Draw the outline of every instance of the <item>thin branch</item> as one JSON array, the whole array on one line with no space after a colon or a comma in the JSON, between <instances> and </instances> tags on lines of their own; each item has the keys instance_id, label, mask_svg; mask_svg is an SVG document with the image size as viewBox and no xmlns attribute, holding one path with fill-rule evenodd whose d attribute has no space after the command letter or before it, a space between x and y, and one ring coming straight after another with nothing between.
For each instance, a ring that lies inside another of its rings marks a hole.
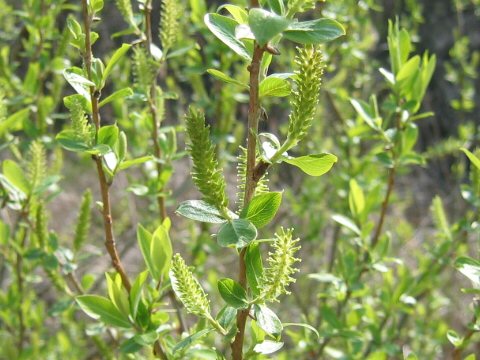
<instances>
[{"instance_id":1,"label":"thin branch","mask_svg":"<svg viewBox=\"0 0 480 360\"><path fill-rule=\"evenodd\" d=\"M120 275L124 286L129 293L131 286L129 279L119 257L114 236L109 189L110 185L107 180L105 173L103 169L102 158L98 156L93 156L96 164L101 194L103 204L102 211L105 235L105 246L110 256L112 264L115 269ZM92 79L92 72L91 68L92 58L91 37L90 29L92 21L92 17L88 12L88 7L87 0L82 0L82 5L86 48L84 54L84 62L89 81ZM96 138L98 137L98 133L101 123L98 102L100 94L93 86L90 89L90 93L92 105L92 117L96 132Z\"/></svg>"},{"instance_id":2,"label":"thin branch","mask_svg":"<svg viewBox=\"0 0 480 360\"><path fill-rule=\"evenodd\" d=\"M256 135L258 131L259 113L260 106L259 101L259 85L260 65L265 50L261 47L255 44L252 60L249 66L250 76L249 85L250 83L250 95L248 116L247 155L246 178L244 204L248 204L253 196L257 185L258 181L255 177L256 157ZM231 345L233 360L243 360L243 345L245 333L245 327L249 309L246 309L237 311L237 335ZM246 289L247 287L246 272L245 255L247 248L243 248L240 252L239 257L239 282L242 287ZM252 1L252 6L258 6L258 2Z\"/></svg>"},{"instance_id":3,"label":"thin branch","mask_svg":"<svg viewBox=\"0 0 480 360\"><path fill-rule=\"evenodd\" d=\"M149 89L150 95L148 100L152 122L152 131L151 135L154 146L154 152L157 174L157 184L161 182L161 178L163 170L163 167L160 161L162 155L159 140L159 133L160 121L157 106L157 90L156 81L154 81ZM151 0L145 4L144 16L145 22L145 46L149 55L152 56L152 38L151 15L152 8ZM164 197L162 194L156 196L160 212L162 222L167 216ZM156 189L161 193L164 190L162 189Z\"/></svg>"}]
</instances>

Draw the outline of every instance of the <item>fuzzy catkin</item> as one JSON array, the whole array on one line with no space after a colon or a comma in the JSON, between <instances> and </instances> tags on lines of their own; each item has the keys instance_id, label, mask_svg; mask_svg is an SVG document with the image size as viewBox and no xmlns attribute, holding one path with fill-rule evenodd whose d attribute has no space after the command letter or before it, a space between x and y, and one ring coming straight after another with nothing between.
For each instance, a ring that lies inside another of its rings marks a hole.
<instances>
[{"instance_id":1,"label":"fuzzy catkin","mask_svg":"<svg viewBox=\"0 0 480 360\"><path fill-rule=\"evenodd\" d=\"M289 117L289 125L287 139L292 145L292 147L302 140L305 136L312 123L319 100L319 94L324 67L322 55L319 47L311 46L307 46L303 48L298 48L298 52L295 61L296 66L295 75L296 75L295 82L296 88L292 93L292 97L291 104L292 110Z\"/></svg>"},{"instance_id":2,"label":"fuzzy catkin","mask_svg":"<svg viewBox=\"0 0 480 360\"><path fill-rule=\"evenodd\" d=\"M176 0L163 0L161 7L161 21L159 35L160 33L160 40L162 45L162 49L165 53L173 46L176 41L179 28L178 18L179 18L181 12L179 2Z\"/></svg>"},{"instance_id":3,"label":"fuzzy catkin","mask_svg":"<svg viewBox=\"0 0 480 360\"><path fill-rule=\"evenodd\" d=\"M193 162L193 166L192 177L195 184L202 194L205 201L221 210L227 208L228 204L228 199L225 192L226 183L221 170L216 159L215 148L210 139L210 127L205 124L205 119L204 114L197 110L190 108L188 115L186 117L186 128L189 139L188 150Z\"/></svg>"},{"instance_id":4,"label":"fuzzy catkin","mask_svg":"<svg viewBox=\"0 0 480 360\"><path fill-rule=\"evenodd\" d=\"M86 116L81 102L77 96L73 96L71 100L68 105L66 104L70 111L71 116L72 126L71 124L73 134L76 140L78 140L84 143L88 146L92 146L94 141L95 135L95 131L91 124L90 125Z\"/></svg>"},{"instance_id":5,"label":"fuzzy catkin","mask_svg":"<svg viewBox=\"0 0 480 360\"><path fill-rule=\"evenodd\" d=\"M74 241L74 250L77 251L80 249L85 242L87 238L90 226L91 213L90 209L91 205L92 197L91 191L89 189L83 194L80 207L75 230Z\"/></svg>"},{"instance_id":6,"label":"fuzzy catkin","mask_svg":"<svg viewBox=\"0 0 480 360\"><path fill-rule=\"evenodd\" d=\"M37 140L32 142L29 148L28 159L29 157L28 166L28 177L32 191L34 191L41 184L44 179L46 175L47 164L46 157L46 153L43 144Z\"/></svg>"},{"instance_id":7,"label":"fuzzy catkin","mask_svg":"<svg viewBox=\"0 0 480 360\"><path fill-rule=\"evenodd\" d=\"M295 253L301 248L298 244L299 239L293 239L293 229L286 229L281 228L280 232L275 234L276 239L272 244L273 251L269 252L269 256L267 260L268 266L265 270L262 283L262 297L267 301L278 301L277 298L282 294L291 294L286 288L292 283L296 280L291 276L299 270L293 266L301 260L294 257Z\"/></svg>"},{"instance_id":8,"label":"fuzzy catkin","mask_svg":"<svg viewBox=\"0 0 480 360\"><path fill-rule=\"evenodd\" d=\"M185 307L188 312L200 316L208 317L210 310L209 301L203 289L196 278L195 278L190 270L189 270L180 254L175 254L172 259L172 264L170 272L170 276L173 290Z\"/></svg>"},{"instance_id":9,"label":"fuzzy catkin","mask_svg":"<svg viewBox=\"0 0 480 360\"><path fill-rule=\"evenodd\" d=\"M247 149L241 146L240 147L240 152L237 158L237 193L236 202L240 211L244 206L244 200L246 181L247 155ZM260 179L257 184L255 188L254 196L264 193L269 192L268 181L269 181L267 177L268 173L266 172Z\"/></svg>"}]
</instances>

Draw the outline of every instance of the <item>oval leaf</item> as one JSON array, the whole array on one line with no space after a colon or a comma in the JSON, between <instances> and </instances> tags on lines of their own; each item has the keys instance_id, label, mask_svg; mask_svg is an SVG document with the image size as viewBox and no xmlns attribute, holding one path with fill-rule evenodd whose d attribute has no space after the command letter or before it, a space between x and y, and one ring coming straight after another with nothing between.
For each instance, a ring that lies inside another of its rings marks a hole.
<instances>
[{"instance_id":1,"label":"oval leaf","mask_svg":"<svg viewBox=\"0 0 480 360\"><path fill-rule=\"evenodd\" d=\"M235 29L238 24L234 19L217 14L211 13L204 16L204 21L209 30L219 39L226 45L235 52L242 57L247 60L251 60L251 57L243 43L235 37Z\"/></svg>"},{"instance_id":2,"label":"oval leaf","mask_svg":"<svg viewBox=\"0 0 480 360\"><path fill-rule=\"evenodd\" d=\"M246 272L247 280L253 295L255 296L259 296L261 291L261 285L263 277L263 265L260 250L258 242L257 244L253 244L248 247L245 256Z\"/></svg>"},{"instance_id":3,"label":"oval leaf","mask_svg":"<svg viewBox=\"0 0 480 360\"><path fill-rule=\"evenodd\" d=\"M248 302L246 296L246 292L244 288L240 284L233 280L228 278L225 278L218 281L218 289L220 294L227 304L237 309L244 309L248 307Z\"/></svg>"},{"instance_id":4,"label":"oval leaf","mask_svg":"<svg viewBox=\"0 0 480 360\"><path fill-rule=\"evenodd\" d=\"M337 157L331 154L325 153L323 154L308 155L295 158L287 158L282 161L284 161L299 168L307 174L311 176L320 176L328 172L332 167L337 160Z\"/></svg>"},{"instance_id":5,"label":"oval leaf","mask_svg":"<svg viewBox=\"0 0 480 360\"><path fill-rule=\"evenodd\" d=\"M257 323L263 330L269 334L276 335L281 333L283 329L283 326L280 320L274 312L264 305L254 305L254 312Z\"/></svg>"},{"instance_id":6,"label":"oval leaf","mask_svg":"<svg viewBox=\"0 0 480 360\"><path fill-rule=\"evenodd\" d=\"M284 343L283 342L279 342L268 340L264 340L264 341L256 345L255 346L253 350L257 353L264 354L264 355L271 354L279 350L283 347Z\"/></svg>"},{"instance_id":7,"label":"oval leaf","mask_svg":"<svg viewBox=\"0 0 480 360\"><path fill-rule=\"evenodd\" d=\"M82 295L76 297L76 300L79 305L86 314L95 319L99 319L106 324L109 325L126 328L130 328L132 326L128 320L128 314L122 314L109 299L100 296L94 295Z\"/></svg>"},{"instance_id":8,"label":"oval leaf","mask_svg":"<svg viewBox=\"0 0 480 360\"><path fill-rule=\"evenodd\" d=\"M200 200L189 200L181 203L177 209L176 213L190 219L202 222L211 223L223 223L227 220L224 219L220 213L217 208L204 201Z\"/></svg>"},{"instance_id":9,"label":"oval leaf","mask_svg":"<svg viewBox=\"0 0 480 360\"><path fill-rule=\"evenodd\" d=\"M246 208L242 212L241 217L248 220L252 222L255 227L260 228L266 225L273 219L277 212L282 200L282 193L278 192L271 192L254 196Z\"/></svg>"},{"instance_id":10,"label":"oval leaf","mask_svg":"<svg viewBox=\"0 0 480 360\"><path fill-rule=\"evenodd\" d=\"M249 20L249 25L256 39L260 46L264 45L274 37L279 34L287 28L291 21L284 17L268 11L258 8L254 8L249 11L248 22Z\"/></svg>"},{"instance_id":11,"label":"oval leaf","mask_svg":"<svg viewBox=\"0 0 480 360\"><path fill-rule=\"evenodd\" d=\"M262 97L272 96L273 97L284 97L290 95L291 90L291 86L289 82L285 79L278 77L273 76L269 76L262 81L259 86L259 96Z\"/></svg>"},{"instance_id":12,"label":"oval leaf","mask_svg":"<svg viewBox=\"0 0 480 360\"><path fill-rule=\"evenodd\" d=\"M331 41L345 34L345 30L341 24L334 20L330 19L319 19L310 21L292 23L284 33L285 38L297 43L304 44L316 44Z\"/></svg>"},{"instance_id":13,"label":"oval leaf","mask_svg":"<svg viewBox=\"0 0 480 360\"><path fill-rule=\"evenodd\" d=\"M249 221L245 219L234 219L222 225L217 236L217 241L219 245L225 247L234 246L240 248L247 246L250 242L256 239L257 235L257 230L253 224Z\"/></svg>"}]
</instances>

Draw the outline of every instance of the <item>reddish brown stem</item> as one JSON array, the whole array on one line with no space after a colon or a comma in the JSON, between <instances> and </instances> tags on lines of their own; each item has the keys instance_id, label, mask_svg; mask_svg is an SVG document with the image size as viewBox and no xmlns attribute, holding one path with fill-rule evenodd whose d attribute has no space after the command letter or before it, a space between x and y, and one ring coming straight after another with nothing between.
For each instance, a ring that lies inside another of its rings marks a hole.
<instances>
[{"instance_id":1,"label":"reddish brown stem","mask_svg":"<svg viewBox=\"0 0 480 360\"><path fill-rule=\"evenodd\" d=\"M389 174L386 194L382 206L380 216L374 235L371 242L371 249L375 248L379 240L381 234L389 203L391 194L393 190L395 181L396 168L395 165L390 169Z\"/></svg>"},{"instance_id":2,"label":"reddish brown stem","mask_svg":"<svg viewBox=\"0 0 480 360\"><path fill-rule=\"evenodd\" d=\"M160 183L163 167L159 160L160 160L162 154L159 142L159 131L160 121L156 104L157 104L157 90L156 83L154 80L149 90L150 94L149 99L149 106L152 119L152 133L151 135L154 147L154 155L156 160L157 178L157 183ZM145 35L146 39L145 44L146 49L149 55L152 56L152 38L151 15L152 8L150 0L145 5L144 15L145 21ZM157 201L160 213L161 220L165 219L167 215L164 197L163 194L157 195ZM162 192L164 188L159 188L158 191Z\"/></svg>"},{"instance_id":3,"label":"reddish brown stem","mask_svg":"<svg viewBox=\"0 0 480 360\"><path fill-rule=\"evenodd\" d=\"M129 279L123 266L117 251L116 246L113 229L113 222L112 218L110 197L109 190L110 185L103 169L102 158L98 156L93 156L96 164L101 194L103 204L102 211L105 235L105 246L111 259L112 265L120 275L124 286L129 293L131 286ZM92 60L91 35L90 31L92 18L88 11L88 5L86 0L82 0L82 8L85 36L84 64L87 72L88 79L91 80L92 76L91 66ZM96 139L101 123L98 102L100 94L93 86L90 89L90 93L92 105L92 118L96 131Z\"/></svg>"},{"instance_id":4,"label":"reddish brown stem","mask_svg":"<svg viewBox=\"0 0 480 360\"><path fill-rule=\"evenodd\" d=\"M253 196L259 179L255 178L256 157L256 135L258 131L259 113L260 106L259 101L259 84L260 66L264 51L264 48L255 45L252 60L249 67L250 75L250 94L248 118L247 153L246 179L245 190L244 204L247 205ZM237 311L237 333L235 338L231 345L232 354L233 360L243 360L243 347L245 332L246 320L248 316L249 309L245 309ZM240 250L239 259L239 282L243 288L247 288L245 259L244 259L247 248ZM252 2L254 7L256 2Z\"/></svg>"}]
</instances>

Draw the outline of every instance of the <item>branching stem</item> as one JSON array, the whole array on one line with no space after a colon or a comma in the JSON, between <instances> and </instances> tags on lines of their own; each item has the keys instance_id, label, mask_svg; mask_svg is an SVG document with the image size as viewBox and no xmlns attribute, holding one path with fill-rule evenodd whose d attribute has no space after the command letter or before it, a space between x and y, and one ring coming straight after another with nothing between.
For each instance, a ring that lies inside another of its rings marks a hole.
<instances>
[{"instance_id":1,"label":"branching stem","mask_svg":"<svg viewBox=\"0 0 480 360\"><path fill-rule=\"evenodd\" d=\"M163 169L160 159L162 154L159 142L159 131L160 121L157 106L157 93L156 80L151 85L150 89L149 104L150 112L152 120L152 132L151 134L153 143L157 174L157 183L160 183ZM145 5L144 15L145 21L145 46L148 54L152 57L152 37L151 14L152 9L151 0L149 0ZM161 194L157 194L157 200L162 222L167 216L164 196ZM156 190L161 193L164 190L160 188Z\"/></svg>"},{"instance_id":2,"label":"branching stem","mask_svg":"<svg viewBox=\"0 0 480 360\"><path fill-rule=\"evenodd\" d=\"M260 65L265 50L261 47L255 44L252 60L249 66L250 76L249 82L250 86L247 137L247 155L246 178L244 204L248 204L253 196L259 179L255 178L256 156L256 136L258 131L259 113L260 108L259 97L259 85ZM249 313L249 309L245 309L237 311L237 333L235 338L231 345L233 360L243 360L243 347L246 321ZM245 255L247 248L243 248L240 252L239 257L239 282L243 288L247 288L246 272ZM252 1L252 7L258 6L258 1Z\"/></svg>"},{"instance_id":3,"label":"branching stem","mask_svg":"<svg viewBox=\"0 0 480 360\"><path fill-rule=\"evenodd\" d=\"M123 285L129 293L131 286L129 279L120 259L116 246L113 229L113 222L112 218L110 197L109 190L110 185L103 170L102 159L100 156L93 156L96 164L101 194L103 206L102 211L105 235L105 246L111 259L112 265L121 277ZM92 61L91 34L90 30L93 17L89 14L87 0L82 0L82 9L84 25L85 37L84 63L87 73L88 79L92 80L92 71L91 67ZM92 119L95 126L96 138L98 138L98 134L101 124L98 102L101 93L92 86L90 89L90 93L92 105Z\"/></svg>"}]
</instances>

